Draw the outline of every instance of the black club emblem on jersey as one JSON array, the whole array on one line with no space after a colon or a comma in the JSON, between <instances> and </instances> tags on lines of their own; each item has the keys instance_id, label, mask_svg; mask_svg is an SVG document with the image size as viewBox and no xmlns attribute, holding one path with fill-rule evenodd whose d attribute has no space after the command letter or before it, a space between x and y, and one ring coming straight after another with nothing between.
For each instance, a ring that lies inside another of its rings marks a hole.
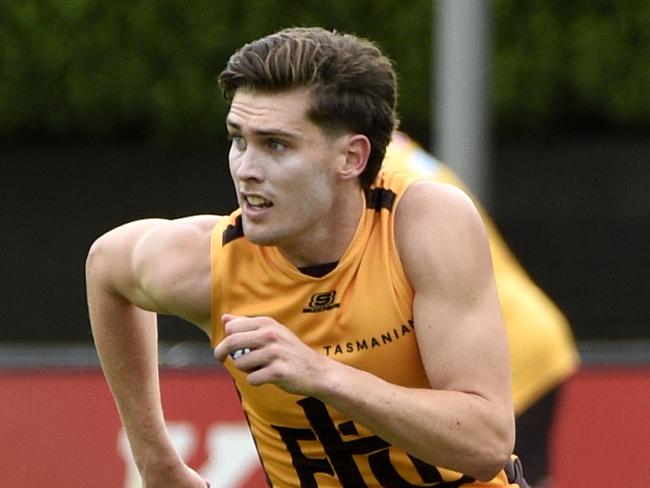
<instances>
[{"instance_id":1,"label":"black club emblem on jersey","mask_svg":"<svg viewBox=\"0 0 650 488\"><path fill-rule=\"evenodd\" d=\"M333 291L317 293L311 296L311 298L308 307L303 309L303 313L314 313L321 312L329 310L340 307L340 303L335 303L336 297L336 290L331 290Z\"/></svg>"}]
</instances>

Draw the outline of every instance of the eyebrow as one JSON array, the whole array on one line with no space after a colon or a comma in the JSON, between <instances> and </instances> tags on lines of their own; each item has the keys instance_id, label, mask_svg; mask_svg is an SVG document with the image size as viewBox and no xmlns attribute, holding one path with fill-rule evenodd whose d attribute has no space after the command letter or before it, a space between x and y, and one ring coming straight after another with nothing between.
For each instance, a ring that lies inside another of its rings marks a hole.
<instances>
[{"instance_id":1,"label":"eyebrow","mask_svg":"<svg viewBox=\"0 0 650 488\"><path fill-rule=\"evenodd\" d=\"M255 128L251 131L255 136L262 137L274 137L294 139L298 137L298 134L294 132L281 129L269 128ZM242 132L242 128L240 124L237 123L230 120L226 119L226 124L228 129L233 129L239 132Z\"/></svg>"}]
</instances>

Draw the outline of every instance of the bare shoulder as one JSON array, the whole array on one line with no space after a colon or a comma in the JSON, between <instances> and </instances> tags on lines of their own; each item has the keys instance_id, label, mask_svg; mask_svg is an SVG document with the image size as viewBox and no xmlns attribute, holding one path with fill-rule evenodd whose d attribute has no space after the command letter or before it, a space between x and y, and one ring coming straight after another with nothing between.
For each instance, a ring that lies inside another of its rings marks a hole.
<instances>
[{"instance_id":1,"label":"bare shoulder","mask_svg":"<svg viewBox=\"0 0 650 488\"><path fill-rule=\"evenodd\" d=\"M399 254L410 280L427 279L433 266L438 275L446 270L457 272L463 269L468 260L472 261L489 259L489 252L485 227L478 211L470 198L464 191L452 185L427 181L418 181L410 186L401 199L396 211L395 228L395 238Z\"/></svg>"},{"instance_id":2,"label":"bare shoulder","mask_svg":"<svg viewBox=\"0 0 650 488\"><path fill-rule=\"evenodd\" d=\"M462 190L454 185L426 180L420 180L410 185L401 199L398 208L398 214L402 214L399 219L411 220L412 217L418 218L420 217L432 219L436 222L447 223L448 218L452 219L464 216L472 220L472 215L478 216L478 213L470 197Z\"/></svg>"}]
</instances>

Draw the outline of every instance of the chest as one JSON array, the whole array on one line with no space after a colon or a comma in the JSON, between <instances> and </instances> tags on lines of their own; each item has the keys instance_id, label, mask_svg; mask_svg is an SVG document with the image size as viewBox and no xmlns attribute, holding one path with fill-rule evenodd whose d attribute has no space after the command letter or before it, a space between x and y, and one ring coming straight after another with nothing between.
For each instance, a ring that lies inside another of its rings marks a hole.
<instances>
[{"instance_id":1,"label":"chest","mask_svg":"<svg viewBox=\"0 0 650 488\"><path fill-rule=\"evenodd\" d=\"M250 262L233 272L246 273L249 278L232 280L242 286L227 286L222 296L222 312L250 316L269 316L287 327L305 343L321 354L354 367L368 371L388 381L408 386L421 385L423 375L416 336L416 327L412 319L412 297L409 289L396 279L390 269L375 260L338 269L319 279L307 276L286 276L271 269L255 269L256 265Z\"/></svg>"}]
</instances>

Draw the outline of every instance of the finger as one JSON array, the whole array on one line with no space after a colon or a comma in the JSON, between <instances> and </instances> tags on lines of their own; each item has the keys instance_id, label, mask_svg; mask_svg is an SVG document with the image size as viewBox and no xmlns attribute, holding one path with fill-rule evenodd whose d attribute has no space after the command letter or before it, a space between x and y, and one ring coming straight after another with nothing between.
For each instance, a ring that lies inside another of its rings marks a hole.
<instances>
[{"instance_id":1,"label":"finger","mask_svg":"<svg viewBox=\"0 0 650 488\"><path fill-rule=\"evenodd\" d=\"M224 314L222 317L222 321L226 335L256 330L258 330L260 326L259 322L259 318L233 315L229 314Z\"/></svg>"},{"instance_id":2,"label":"finger","mask_svg":"<svg viewBox=\"0 0 650 488\"><path fill-rule=\"evenodd\" d=\"M252 354L255 350L246 348L242 349L238 349L231 351L230 355L236 368L245 373L255 372L262 369L268 365L265 358L265 355L261 354Z\"/></svg>"},{"instance_id":3,"label":"finger","mask_svg":"<svg viewBox=\"0 0 650 488\"><path fill-rule=\"evenodd\" d=\"M227 324L227 323L236 318L240 316L238 316L233 314L224 313L221 318L222 322L223 325Z\"/></svg>"},{"instance_id":4,"label":"finger","mask_svg":"<svg viewBox=\"0 0 650 488\"><path fill-rule=\"evenodd\" d=\"M222 363L225 361L228 356L230 351L228 346L225 341L227 339L223 339L214 349L213 354L216 360Z\"/></svg>"},{"instance_id":5,"label":"finger","mask_svg":"<svg viewBox=\"0 0 650 488\"><path fill-rule=\"evenodd\" d=\"M216 360L223 363L229 355L234 360L245 354L247 354L255 347L253 338L247 330L246 332L238 332L227 336L214 348L213 353Z\"/></svg>"}]
</instances>

